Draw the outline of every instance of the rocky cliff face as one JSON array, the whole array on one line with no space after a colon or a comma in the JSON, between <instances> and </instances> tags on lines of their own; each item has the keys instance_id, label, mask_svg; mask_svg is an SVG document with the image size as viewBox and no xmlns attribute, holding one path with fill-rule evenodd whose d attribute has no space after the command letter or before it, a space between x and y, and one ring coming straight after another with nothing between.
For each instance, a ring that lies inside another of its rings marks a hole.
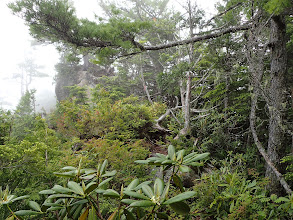
<instances>
[{"instance_id":1,"label":"rocky cliff face","mask_svg":"<svg viewBox=\"0 0 293 220\"><path fill-rule=\"evenodd\" d=\"M85 87L86 86L91 87L95 87L99 82L99 78L103 76L110 76L114 75L114 68L109 67L105 67L96 65L89 62L88 56L84 56L84 65L76 65L65 63L60 63L56 65L56 67L58 74L56 77L56 82L55 91L58 102L65 99L69 96L69 91L68 86L72 86L77 85L81 87Z\"/></svg>"}]
</instances>

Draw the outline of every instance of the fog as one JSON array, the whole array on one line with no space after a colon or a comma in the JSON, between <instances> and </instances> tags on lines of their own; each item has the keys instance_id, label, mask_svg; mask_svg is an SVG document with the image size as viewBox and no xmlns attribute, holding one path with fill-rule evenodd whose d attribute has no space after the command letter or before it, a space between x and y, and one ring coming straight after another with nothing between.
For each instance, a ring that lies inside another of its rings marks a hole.
<instances>
[{"instance_id":1,"label":"fog","mask_svg":"<svg viewBox=\"0 0 293 220\"><path fill-rule=\"evenodd\" d=\"M0 56L1 65L0 72L0 107L7 109L14 109L18 103L21 96L21 84L20 79L13 78L14 74L22 72L18 64L24 63L27 59L32 59L38 66L42 66L41 71L49 76L45 78L35 78L29 88L30 89L36 89L36 99L37 109L39 110L43 108L48 112L53 108L56 102L55 93L54 77L56 73L54 65L58 63L59 55L54 46L55 45L40 45L32 46L33 39L29 34L28 27L25 25L23 20L12 14L10 10L7 6L7 3L12 2L12 0L0 0L0 23L1 27L0 44L1 51ZM98 0L73 0L74 4L76 8L78 17L85 17L91 20L94 20L94 14L99 12ZM209 17L209 11L213 11L213 5L215 1L211 1L207 4L205 0L197 1L201 7L205 8Z\"/></svg>"},{"instance_id":2,"label":"fog","mask_svg":"<svg viewBox=\"0 0 293 220\"><path fill-rule=\"evenodd\" d=\"M30 89L36 89L36 99L37 109L45 108L47 112L54 106L56 101L54 89L54 77L56 74L54 66L59 61L59 55L54 46L55 45L40 45L32 46L33 39L29 34L28 28L22 19L12 14L7 5L12 0L0 0L0 23L2 32L0 36L0 46L1 50L0 57L1 64L0 73L0 107L7 109L14 109L18 103L21 96L21 84L20 79L13 78L14 74L22 72L18 65L24 62L28 59L32 59L37 66L42 66L41 71L49 76L45 78L35 78L29 88ZM94 12L98 7L97 0L75 0L74 3L77 9L77 14L81 17L86 17L90 19L94 19Z\"/></svg>"}]
</instances>

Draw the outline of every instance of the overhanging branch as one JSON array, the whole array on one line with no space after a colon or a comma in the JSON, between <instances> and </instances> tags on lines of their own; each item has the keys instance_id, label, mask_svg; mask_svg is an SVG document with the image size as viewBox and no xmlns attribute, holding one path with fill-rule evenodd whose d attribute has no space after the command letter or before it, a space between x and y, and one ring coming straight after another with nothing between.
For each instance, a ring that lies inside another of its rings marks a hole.
<instances>
[{"instance_id":1,"label":"overhanging branch","mask_svg":"<svg viewBox=\"0 0 293 220\"><path fill-rule=\"evenodd\" d=\"M173 47L181 45L184 45L201 41L216 38L226 34L233 33L244 30L246 30L250 29L252 25L250 24L252 23L248 22L242 25L226 28L219 31L218 31L200 36L196 36L185 40L181 40L168 43L164 44L161 44L153 46L143 46L144 50L159 50Z\"/></svg>"}]
</instances>

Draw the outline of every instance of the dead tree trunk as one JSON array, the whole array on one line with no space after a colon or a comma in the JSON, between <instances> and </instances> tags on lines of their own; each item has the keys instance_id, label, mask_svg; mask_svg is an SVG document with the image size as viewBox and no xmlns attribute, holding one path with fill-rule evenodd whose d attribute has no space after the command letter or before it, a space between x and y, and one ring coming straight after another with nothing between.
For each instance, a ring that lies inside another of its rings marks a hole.
<instances>
[{"instance_id":1,"label":"dead tree trunk","mask_svg":"<svg viewBox=\"0 0 293 220\"><path fill-rule=\"evenodd\" d=\"M143 72L143 68L142 65L143 65L142 61L142 57L140 55L140 68L139 72L140 70L141 79L143 86L144 92L146 93L148 100L150 103L151 104L153 104L153 102L149 93L148 88L145 81Z\"/></svg>"}]
</instances>

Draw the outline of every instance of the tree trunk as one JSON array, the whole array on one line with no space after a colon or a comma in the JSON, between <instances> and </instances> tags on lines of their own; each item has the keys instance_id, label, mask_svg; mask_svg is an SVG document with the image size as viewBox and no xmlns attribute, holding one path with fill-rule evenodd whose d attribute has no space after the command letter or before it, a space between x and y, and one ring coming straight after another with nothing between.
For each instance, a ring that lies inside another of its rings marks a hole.
<instances>
[{"instance_id":1,"label":"tree trunk","mask_svg":"<svg viewBox=\"0 0 293 220\"><path fill-rule=\"evenodd\" d=\"M283 144L284 135L281 127L283 111L283 107L282 104L285 100L285 96L284 92L285 88L284 78L287 68L286 39L285 41L286 27L284 17L280 16L274 16L271 20L271 30L270 35L271 55L270 81L269 96L269 136L267 152L269 158L278 170L282 170L280 166L279 160L284 155L286 147ZM266 171L266 176L270 178L271 182L270 186L269 186L272 192L277 193L280 191L280 185L275 176L272 169L268 165Z\"/></svg>"},{"instance_id":2,"label":"tree trunk","mask_svg":"<svg viewBox=\"0 0 293 220\"><path fill-rule=\"evenodd\" d=\"M186 74L186 85L185 98L185 102L183 106L184 123L184 127L180 130L179 135L187 135L190 129L190 112L191 92L192 83L191 76L191 70L188 70ZM189 18L188 16L189 22L189 33L190 37L193 37L193 33L194 27L192 20L192 10L191 1L189 0L188 3L188 12ZM189 47L189 64L191 64L193 62L194 58L194 48L193 44L190 44Z\"/></svg>"},{"instance_id":3,"label":"tree trunk","mask_svg":"<svg viewBox=\"0 0 293 220\"><path fill-rule=\"evenodd\" d=\"M190 71L188 71L187 76L186 87L185 100L185 104L183 109L184 117L184 125L183 129L180 130L179 135L187 135L189 131L190 127L190 111L191 87L191 76Z\"/></svg>"},{"instance_id":4,"label":"tree trunk","mask_svg":"<svg viewBox=\"0 0 293 220\"><path fill-rule=\"evenodd\" d=\"M229 99L228 98L228 93L230 85L229 80L229 72L227 71L229 71L228 69L225 73L225 89L224 104L224 119L227 120L227 116L228 104Z\"/></svg>"},{"instance_id":5,"label":"tree trunk","mask_svg":"<svg viewBox=\"0 0 293 220\"><path fill-rule=\"evenodd\" d=\"M149 93L148 88L145 81L143 72L142 63L143 65L142 61L142 57L140 55L140 72L141 78L143 85L144 92L146 93L148 100L150 103L151 104L153 104L153 102Z\"/></svg>"}]
</instances>

